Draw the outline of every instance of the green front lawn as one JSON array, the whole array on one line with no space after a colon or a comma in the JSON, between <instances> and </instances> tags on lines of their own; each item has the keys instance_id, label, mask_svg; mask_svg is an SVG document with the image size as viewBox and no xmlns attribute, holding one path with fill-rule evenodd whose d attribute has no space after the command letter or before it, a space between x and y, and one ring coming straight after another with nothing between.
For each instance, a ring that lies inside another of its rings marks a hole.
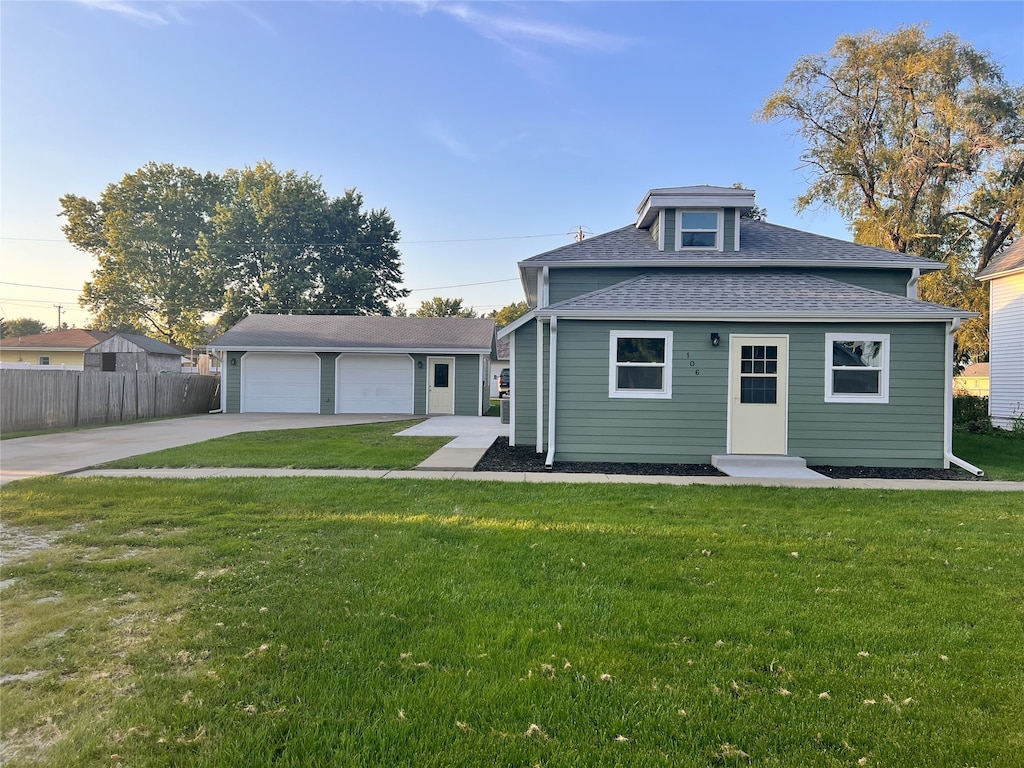
<instances>
[{"instance_id":1,"label":"green front lawn","mask_svg":"<svg viewBox=\"0 0 1024 768\"><path fill-rule=\"evenodd\" d=\"M102 465L117 468L158 467L271 467L405 469L413 468L433 453L451 441L452 437L394 437L397 433L423 420L418 419L361 425L247 432L127 458Z\"/></svg>"},{"instance_id":2,"label":"green front lawn","mask_svg":"<svg viewBox=\"0 0 1024 768\"><path fill-rule=\"evenodd\" d=\"M454 482L308 478L171 481L51 478L16 483L0 491L6 532L61 537L48 548L4 566L2 673L21 676L0 686L5 765L290 766L730 766L998 766L1019 764L1024 737L1024 617L1020 611L1024 494Z\"/></svg>"},{"instance_id":3,"label":"green front lawn","mask_svg":"<svg viewBox=\"0 0 1024 768\"><path fill-rule=\"evenodd\" d=\"M1024 481L1024 433L994 430L982 433L955 432L953 438L953 446L955 455L985 470L987 476L992 479L999 480Z\"/></svg>"}]
</instances>

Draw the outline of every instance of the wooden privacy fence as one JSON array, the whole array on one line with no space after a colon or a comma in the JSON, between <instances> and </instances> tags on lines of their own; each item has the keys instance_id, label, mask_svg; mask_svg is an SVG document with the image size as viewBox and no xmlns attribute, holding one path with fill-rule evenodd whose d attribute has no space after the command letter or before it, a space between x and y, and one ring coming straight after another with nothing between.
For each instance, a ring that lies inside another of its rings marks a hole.
<instances>
[{"instance_id":1,"label":"wooden privacy fence","mask_svg":"<svg viewBox=\"0 0 1024 768\"><path fill-rule=\"evenodd\" d=\"M208 412L219 407L219 379L213 376L127 372L99 372L22 370L0 369L0 433L124 422L142 419Z\"/></svg>"}]
</instances>

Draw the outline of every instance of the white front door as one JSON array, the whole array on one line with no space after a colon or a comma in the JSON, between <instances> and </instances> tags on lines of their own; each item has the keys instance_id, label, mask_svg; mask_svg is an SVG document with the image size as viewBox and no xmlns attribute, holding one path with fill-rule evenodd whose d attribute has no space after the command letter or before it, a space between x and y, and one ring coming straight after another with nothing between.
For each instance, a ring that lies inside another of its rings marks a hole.
<instances>
[{"instance_id":1,"label":"white front door","mask_svg":"<svg viewBox=\"0 0 1024 768\"><path fill-rule=\"evenodd\" d=\"M428 361L427 382L427 414L454 414L455 362L455 358L439 358L429 357Z\"/></svg>"},{"instance_id":2,"label":"white front door","mask_svg":"<svg viewBox=\"0 0 1024 768\"><path fill-rule=\"evenodd\" d=\"M787 455L788 399L788 335L731 335L730 340L730 365L729 454L756 454Z\"/></svg>"}]
</instances>

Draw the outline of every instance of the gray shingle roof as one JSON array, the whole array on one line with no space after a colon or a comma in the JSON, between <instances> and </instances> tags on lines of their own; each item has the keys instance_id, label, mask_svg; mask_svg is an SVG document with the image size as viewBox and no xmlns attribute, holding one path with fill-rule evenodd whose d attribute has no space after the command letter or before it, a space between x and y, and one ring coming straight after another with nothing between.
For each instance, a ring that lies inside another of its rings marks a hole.
<instances>
[{"instance_id":1,"label":"gray shingle roof","mask_svg":"<svg viewBox=\"0 0 1024 768\"><path fill-rule=\"evenodd\" d=\"M931 270L942 269L944 265L933 260L849 242L760 221L740 219L740 252L702 251L659 251L649 232L630 225L540 254L520 262L521 267L539 267L545 264L581 265L609 262L624 266L636 261L659 262L667 266L693 266L740 265L746 263L810 266L898 266Z\"/></svg>"},{"instance_id":2,"label":"gray shingle roof","mask_svg":"<svg viewBox=\"0 0 1024 768\"><path fill-rule=\"evenodd\" d=\"M859 319L947 319L951 317L971 317L974 313L860 287L818 276L781 272L738 270L711 270L698 272L669 272L645 274L604 289L597 290L545 308L541 314L620 316L660 316L685 319L764 318L791 320L814 318Z\"/></svg>"},{"instance_id":3,"label":"gray shingle roof","mask_svg":"<svg viewBox=\"0 0 1024 768\"><path fill-rule=\"evenodd\" d=\"M1018 240L991 260L988 266L977 274L980 279L990 279L996 276L1024 270L1024 238Z\"/></svg>"},{"instance_id":4,"label":"gray shingle roof","mask_svg":"<svg viewBox=\"0 0 1024 768\"><path fill-rule=\"evenodd\" d=\"M446 318L411 318L367 316L279 315L249 315L209 345L221 349L315 349L330 351L361 349L436 350L490 353L494 331L494 321L490 319Z\"/></svg>"}]
</instances>

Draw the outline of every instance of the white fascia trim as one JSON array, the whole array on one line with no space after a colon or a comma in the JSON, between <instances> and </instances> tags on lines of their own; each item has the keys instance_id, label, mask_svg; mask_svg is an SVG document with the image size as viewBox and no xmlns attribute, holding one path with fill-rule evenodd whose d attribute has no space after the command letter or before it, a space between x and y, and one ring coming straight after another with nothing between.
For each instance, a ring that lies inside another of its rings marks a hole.
<instances>
[{"instance_id":1,"label":"white fascia trim","mask_svg":"<svg viewBox=\"0 0 1024 768\"><path fill-rule=\"evenodd\" d=\"M537 281L536 276L539 272L539 268L536 268L532 265L528 266L523 263L519 263L519 271L520 281L523 292L528 304L537 305L538 301L538 292L536 288ZM535 277L531 284L531 276Z\"/></svg>"},{"instance_id":2,"label":"white fascia trim","mask_svg":"<svg viewBox=\"0 0 1024 768\"><path fill-rule=\"evenodd\" d=\"M298 352L353 354L423 354L452 356L453 355L476 355L483 354L490 355L490 348L471 348L463 349L441 348L387 347L333 347L311 346L266 346L232 345L223 349L227 351L291 353Z\"/></svg>"},{"instance_id":3,"label":"white fascia trim","mask_svg":"<svg viewBox=\"0 0 1024 768\"><path fill-rule=\"evenodd\" d=\"M516 330L535 318L538 312L536 309L529 312L508 325L504 327L497 332L496 338L500 339L510 335Z\"/></svg>"},{"instance_id":4,"label":"white fascia trim","mask_svg":"<svg viewBox=\"0 0 1024 768\"><path fill-rule=\"evenodd\" d=\"M544 400L543 377L544 369L543 346L543 323L538 316L536 327L536 404L535 408L536 418L536 450L538 454L543 453L544 447L543 418L544 412L543 406Z\"/></svg>"},{"instance_id":5,"label":"white fascia trim","mask_svg":"<svg viewBox=\"0 0 1024 768\"><path fill-rule=\"evenodd\" d=\"M918 314L883 314L861 313L814 314L803 315L751 313L734 312L722 314L696 313L636 313L559 310L557 315L563 319L586 320L645 321L674 322L696 322L711 323L735 321L740 322L811 323L824 322L830 323L851 321L866 322L947 322L952 318L963 319L977 316L977 313L961 313L923 316ZM545 313L538 313L538 318L545 317Z\"/></svg>"},{"instance_id":6,"label":"white fascia trim","mask_svg":"<svg viewBox=\"0 0 1024 768\"><path fill-rule=\"evenodd\" d=\"M757 259L735 255L730 256L718 255L701 259L688 258L687 254L697 253L696 249L669 252L674 255L660 258L627 259L601 259L553 260L542 264L562 268L616 268L647 267L664 268L668 267L741 268L845 268L866 269L911 269L918 268L924 271L936 271L945 269L946 265L939 262L934 267L921 264L910 265L904 262L868 262L825 260ZM703 253L718 253L711 249L703 249ZM721 252L725 254L733 252Z\"/></svg>"},{"instance_id":7,"label":"white fascia trim","mask_svg":"<svg viewBox=\"0 0 1024 768\"><path fill-rule=\"evenodd\" d=\"M488 373L485 369L485 361L489 361L489 356L480 355L478 369L478 415L482 416L486 413L483 408L483 394L485 387L489 391Z\"/></svg>"},{"instance_id":8,"label":"white fascia trim","mask_svg":"<svg viewBox=\"0 0 1024 768\"><path fill-rule=\"evenodd\" d=\"M665 230L665 210L661 209L659 212L659 230L658 247L659 251L664 251L665 245L665 240L664 236Z\"/></svg>"},{"instance_id":9,"label":"white fascia trim","mask_svg":"<svg viewBox=\"0 0 1024 768\"><path fill-rule=\"evenodd\" d=\"M1024 273L1024 267L1013 267L1015 268L1006 269L1001 271L989 273L989 274L977 276L976 279L982 282L987 282L992 280L1017 274Z\"/></svg>"},{"instance_id":10,"label":"white fascia trim","mask_svg":"<svg viewBox=\"0 0 1024 768\"><path fill-rule=\"evenodd\" d=\"M513 334L509 341L509 364L510 368L509 385L510 393L507 398L509 411L509 443L513 448L516 444L515 439L515 414L516 416L515 396L518 391L518 385L516 379L516 338Z\"/></svg>"},{"instance_id":11,"label":"white fascia trim","mask_svg":"<svg viewBox=\"0 0 1024 768\"><path fill-rule=\"evenodd\" d=\"M45 354L58 352L85 353L93 347L86 348L76 347L54 347L32 346L22 346L15 344L5 344L0 346L0 351L10 351L27 352L37 354Z\"/></svg>"},{"instance_id":12,"label":"white fascia trim","mask_svg":"<svg viewBox=\"0 0 1024 768\"><path fill-rule=\"evenodd\" d=\"M549 323L550 334L549 347L549 388L548 411L548 451L545 461L545 468L550 470L553 466L555 447L556 404L557 398L556 380L557 326L557 316L551 316Z\"/></svg>"}]
</instances>

